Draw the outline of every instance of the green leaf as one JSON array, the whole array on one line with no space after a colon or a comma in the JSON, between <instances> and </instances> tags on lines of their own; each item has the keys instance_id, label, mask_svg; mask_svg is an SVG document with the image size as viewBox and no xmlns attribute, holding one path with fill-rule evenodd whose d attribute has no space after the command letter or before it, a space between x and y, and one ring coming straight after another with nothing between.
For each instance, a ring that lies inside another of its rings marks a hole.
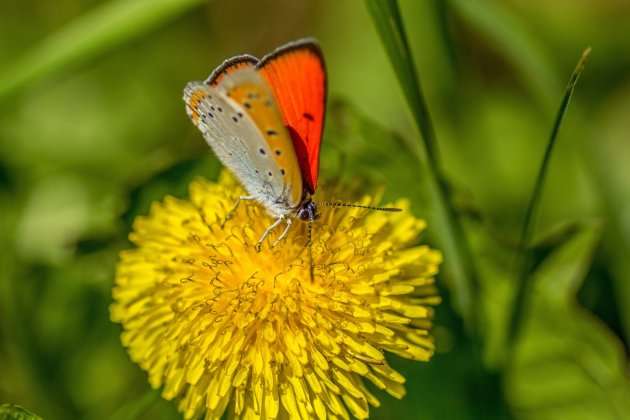
<instances>
[{"instance_id":1,"label":"green leaf","mask_svg":"<svg viewBox=\"0 0 630 420\"><path fill-rule=\"evenodd\" d=\"M102 4L49 36L36 46L0 71L0 101L39 80L48 77L73 65L104 54L121 44L143 35L161 24L206 1L207 0L114 0Z\"/></svg>"},{"instance_id":2,"label":"green leaf","mask_svg":"<svg viewBox=\"0 0 630 420\"><path fill-rule=\"evenodd\" d=\"M423 141L420 145L410 144L410 148L416 155L419 162L423 164L422 153L426 154L426 164L429 176L432 201L435 207L436 229L439 233L440 244L445 254L445 268L452 282L451 286L454 293L454 303L470 329L473 333L477 328L475 304L478 300L478 280L473 264L472 254L468 246L466 237L450 198L448 180L443 170L432 120L424 96L411 54L399 9L396 0L366 0L366 4L388 55Z\"/></svg>"},{"instance_id":3,"label":"green leaf","mask_svg":"<svg viewBox=\"0 0 630 420\"><path fill-rule=\"evenodd\" d=\"M515 414L519 417L542 419L624 418L630 411L630 382L626 374L627 360L621 343L605 324L577 304L575 295L582 284L601 236L602 228L601 223L592 221L543 261L532 277L532 291L527 307L522 332L517 342L514 357L505 377L506 393Z\"/></svg>"},{"instance_id":4,"label":"green leaf","mask_svg":"<svg viewBox=\"0 0 630 420\"><path fill-rule=\"evenodd\" d=\"M10 404L4 404L0 406L0 420L41 420L41 417L34 414L19 406Z\"/></svg>"}]
</instances>

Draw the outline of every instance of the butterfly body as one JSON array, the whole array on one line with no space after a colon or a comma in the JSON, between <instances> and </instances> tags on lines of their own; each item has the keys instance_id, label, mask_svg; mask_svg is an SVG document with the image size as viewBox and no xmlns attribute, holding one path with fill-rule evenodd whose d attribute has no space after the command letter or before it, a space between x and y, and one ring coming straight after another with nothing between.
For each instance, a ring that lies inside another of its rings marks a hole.
<instances>
[{"instance_id":1,"label":"butterfly body","mask_svg":"<svg viewBox=\"0 0 630 420\"><path fill-rule=\"evenodd\" d=\"M235 174L250 195L240 199L255 199L277 220L267 231L259 243L266 237L271 230L286 219L287 227L280 239L286 234L293 218L309 221L317 219L317 208L310 198L316 189L326 94L326 79L324 63L317 42L311 39L304 39L281 47L259 60L249 55L238 56L227 60L215 70L205 82L190 82L183 91L187 112L221 162Z\"/></svg>"}]
</instances>

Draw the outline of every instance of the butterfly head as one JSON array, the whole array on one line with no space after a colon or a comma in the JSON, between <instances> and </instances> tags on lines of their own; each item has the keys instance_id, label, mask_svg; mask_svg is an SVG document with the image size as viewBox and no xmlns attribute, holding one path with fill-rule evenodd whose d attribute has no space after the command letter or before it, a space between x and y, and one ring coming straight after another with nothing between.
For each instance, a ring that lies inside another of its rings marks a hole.
<instances>
[{"instance_id":1,"label":"butterfly head","mask_svg":"<svg viewBox=\"0 0 630 420\"><path fill-rule=\"evenodd\" d=\"M313 221L319 219L321 214L317 212L317 205L309 198L301 204L297 210L296 214L297 218L298 218L304 221Z\"/></svg>"}]
</instances>

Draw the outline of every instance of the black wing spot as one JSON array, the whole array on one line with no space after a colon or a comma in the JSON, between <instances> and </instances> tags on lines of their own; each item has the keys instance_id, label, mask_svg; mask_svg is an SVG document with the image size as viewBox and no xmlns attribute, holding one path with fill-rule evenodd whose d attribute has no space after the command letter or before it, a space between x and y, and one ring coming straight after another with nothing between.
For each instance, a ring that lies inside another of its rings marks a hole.
<instances>
[{"instance_id":1,"label":"black wing spot","mask_svg":"<svg viewBox=\"0 0 630 420\"><path fill-rule=\"evenodd\" d=\"M282 155L280 154L282 153L280 149L276 149L275 152L276 155L278 156Z\"/></svg>"},{"instance_id":2,"label":"black wing spot","mask_svg":"<svg viewBox=\"0 0 630 420\"><path fill-rule=\"evenodd\" d=\"M308 113L303 113L303 117L310 121L314 121L314 118L312 114Z\"/></svg>"},{"instance_id":3,"label":"black wing spot","mask_svg":"<svg viewBox=\"0 0 630 420\"><path fill-rule=\"evenodd\" d=\"M270 171L266 174L270 177L272 176L272 172Z\"/></svg>"},{"instance_id":4,"label":"black wing spot","mask_svg":"<svg viewBox=\"0 0 630 420\"><path fill-rule=\"evenodd\" d=\"M266 132L266 134L270 136L274 136L278 135L278 132L272 129L268 129Z\"/></svg>"},{"instance_id":5,"label":"black wing spot","mask_svg":"<svg viewBox=\"0 0 630 420\"><path fill-rule=\"evenodd\" d=\"M237 115L239 118L243 118L244 114L242 112L238 112Z\"/></svg>"},{"instance_id":6,"label":"black wing spot","mask_svg":"<svg viewBox=\"0 0 630 420\"><path fill-rule=\"evenodd\" d=\"M210 109L213 111L215 111L215 107L212 105L211 104Z\"/></svg>"},{"instance_id":7,"label":"black wing spot","mask_svg":"<svg viewBox=\"0 0 630 420\"><path fill-rule=\"evenodd\" d=\"M284 176L286 172L285 171L284 169L280 169L282 170L280 171L283 176Z\"/></svg>"},{"instance_id":8,"label":"black wing spot","mask_svg":"<svg viewBox=\"0 0 630 420\"><path fill-rule=\"evenodd\" d=\"M250 109L252 108L252 104L251 103L246 101L246 102L243 103L243 104L245 108Z\"/></svg>"},{"instance_id":9,"label":"black wing spot","mask_svg":"<svg viewBox=\"0 0 630 420\"><path fill-rule=\"evenodd\" d=\"M214 116L212 113L208 112L207 115L211 118L215 117Z\"/></svg>"},{"instance_id":10,"label":"black wing spot","mask_svg":"<svg viewBox=\"0 0 630 420\"><path fill-rule=\"evenodd\" d=\"M232 119L236 124L238 121L237 117L235 116L233 116Z\"/></svg>"},{"instance_id":11,"label":"black wing spot","mask_svg":"<svg viewBox=\"0 0 630 420\"><path fill-rule=\"evenodd\" d=\"M216 109L220 112L224 112L223 111L221 107L219 107Z\"/></svg>"},{"instance_id":12,"label":"black wing spot","mask_svg":"<svg viewBox=\"0 0 630 420\"><path fill-rule=\"evenodd\" d=\"M261 155L266 155L266 151L262 148L260 148L259 151Z\"/></svg>"}]
</instances>

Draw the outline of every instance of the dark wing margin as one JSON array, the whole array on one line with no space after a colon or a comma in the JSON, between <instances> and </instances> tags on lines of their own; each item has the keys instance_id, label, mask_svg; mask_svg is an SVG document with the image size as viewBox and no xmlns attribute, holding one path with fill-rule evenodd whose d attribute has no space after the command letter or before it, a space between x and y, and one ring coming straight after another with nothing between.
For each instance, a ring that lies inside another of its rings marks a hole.
<instances>
[{"instance_id":1,"label":"dark wing margin","mask_svg":"<svg viewBox=\"0 0 630 420\"><path fill-rule=\"evenodd\" d=\"M213 71L204 83L213 86L217 85L225 75L237 70L248 67L254 67L260 62L257 58L248 54L242 54L244 55L239 55L226 60L216 68Z\"/></svg>"}]
</instances>

